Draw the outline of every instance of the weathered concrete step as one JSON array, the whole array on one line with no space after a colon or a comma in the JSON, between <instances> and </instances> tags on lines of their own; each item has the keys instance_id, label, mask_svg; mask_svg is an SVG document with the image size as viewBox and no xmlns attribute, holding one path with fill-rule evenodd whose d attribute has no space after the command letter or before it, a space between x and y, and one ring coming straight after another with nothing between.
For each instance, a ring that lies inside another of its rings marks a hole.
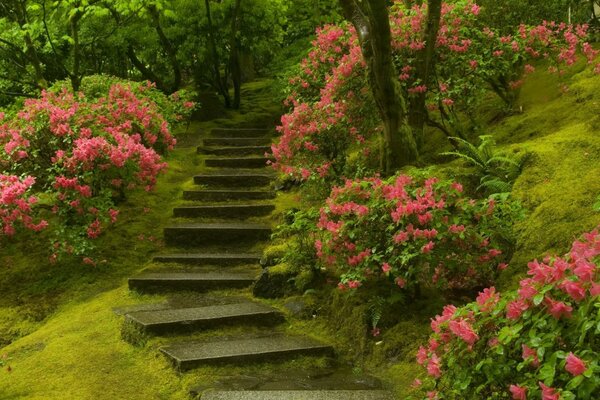
<instances>
[{"instance_id":1,"label":"weathered concrete step","mask_svg":"<svg viewBox=\"0 0 600 400\"><path fill-rule=\"evenodd\" d=\"M171 226L163 228L166 245L189 246L208 244L216 244L221 243L257 241L269 239L271 234L271 227L263 225L239 223L192 223Z\"/></svg>"},{"instance_id":2,"label":"weathered concrete step","mask_svg":"<svg viewBox=\"0 0 600 400\"><path fill-rule=\"evenodd\" d=\"M203 174L194 176L194 184L211 185L227 185L241 187L262 186L269 185L275 175L264 173L253 173L234 171L230 172L219 173Z\"/></svg>"},{"instance_id":3,"label":"weathered concrete step","mask_svg":"<svg viewBox=\"0 0 600 400\"><path fill-rule=\"evenodd\" d=\"M214 289L237 288L243 288L249 286L256 280L255 276L245 273L185 272L158 272L156 273L143 273L137 276L129 278L128 283L130 289L142 292L155 292L175 290L189 290L202 291Z\"/></svg>"},{"instance_id":4,"label":"weathered concrete step","mask_svg":"<svg viewBox=\"0 0 600 400\"><path fill-rule=\"evenodd\" d=\"M256 136L265 136L273 132L273 129L265 128L215 128L211 130L211 135L217 137L233 137Z\"/></svg>"},{"instance_id":5,"label":"weathered concrete step","mask_svg":"<svg viewBox=\"0 0 600 400\"><path fill-rule=\"evenodd\" d=\"M126 315L126 320L136 325L145 332L157 334L176 331L189 331L197 329L214 328L229 324L276 325L284 320L282 313L275 308L253 302L238 303L191 308L131 312Z\"/></svg>"},{"instance_id":6,"label":"weathered concrete step","mask_svg":"<svg viewBox=\"0 0 600 400\"><path fill-rule=\"evenodd\" d=\"M215 265L226 266L250 264L258 264L261 258L261 254L238 254L217 253L213 254L171 254L155 256L153 261L167 263L174 263L192 265Z\"/></svg>"},{"instance_id":7,"label":"weathered concrete step","mask_svg":"<svg viewBox=\"0 0 600 400\"><path fill-rule=\"evenodd\" d=\"M203 146L234 146L238 147L255 146L263 146L268 145L272 142L270 138L253 137L223 137L219 138L207 138L203 139Z\"/></svg>"},{"instance_id":8,"label":"weathered concrete step","mask_svg":"<svg viewBox=\"0 0 600 400\"><path fill-rule=\"evenodd\" d=\"M239 200L263 200L275 198L275 192L268 191L254 190L201 190L197 191L183 191L183 200L200 201L216 201Z\"/></svg>"},{"instance_id":9,"label":"weathered concrete step","mask_svg":"<svg viewBox=\"0 0 600 400\"><path fill-rule=\"evenodd\" d=\"M201 400L393 400L394 398L391 392L380 390L291 390L289 391L219 391L207 392L201 396Z\"/></svg>"},{"instance_id":10,"label":"weathered concrete step","mask_svg":"<svg viewBox=\"0 0 600 400\"><path fill-rule=\"evenodd\" d=\"M241 219L253 216L264 216L270 214L275 208L275 206L270 204L261 204L251 205L219 205L197 206L184 206L174 208L173 213L174 217L190 218L205 217L212 217L236 219Z\"/></svg>"},{"instance_id":11,"label":"weathered concrete step","mask_svg":"<svg viewBox=\"0 0 600 400\"><path fill-rule=\"evenodd\" d=\"M160 349L174 364L179 370L188 370L192 368L207 364L236 362L234 363L268 361L278 358L301 356L327 356L333 353L332 347L305 337L271 336L270 337L201 343L182 343L164 347Z\"/></svg>"},{"instance_id":12,"label":"weathered concrete step","mask_svg":"<svg viewBox=\"0 0 600 400\"><path fill-rule=\"evenodd\" d=\"M262 168L267 166L267 161L271 160L263 156L261 157L247 157L225 158L209 158L205 159L205 167L226 168Z\"/></svg>"},{"instance_id":13,"label":"weathered concrete step","mask_svg":"<svg viewBox=\"0 0 600 400\"><path fill-rule=\"evenodd\" d=\"M267 145L262 146L250 146L228 147L207 147L199 146L196 151L200 154L216 155L223 156L233 156L256 155L263 155L271 151L271 147Z\"/></svg>"}]
</instances>

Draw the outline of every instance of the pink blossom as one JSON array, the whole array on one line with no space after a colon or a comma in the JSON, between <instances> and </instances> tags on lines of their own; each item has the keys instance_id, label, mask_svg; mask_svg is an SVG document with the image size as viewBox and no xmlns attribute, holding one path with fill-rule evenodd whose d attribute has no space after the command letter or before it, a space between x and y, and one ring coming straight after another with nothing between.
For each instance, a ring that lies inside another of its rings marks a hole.
<instances>
[{"instance_id":1,"label":"pink blossom","mask_svg":"<svg viewBox=\"0 0 600 400\"><path fill-rule=\"evenodd\" d=\"M539 385L542 390L542 400L560 400L560 396L557 392L556 394L556 389L546 386L543 382L539 382Z\"/></svg>"},{"instance_id":2,"label":"pink blossom","mask_svg":"<svg viewBox=\"0 0 600 400\"><path fill-rule=\"evenodd\" d=\"M509 389L513 397L511 398L514 400L527 400L527 395L526 397L527 389L527 388L522 386L514 385L510 385Z\"/></svg>"},{"instance_id":3,"label":"pink blossom","mask_svg":"<svg viewBox=\"0 0 600 400\"><path fill-rule=\"evenodd\" d=\"M387 263L383 263L381 268L384 273L388 273L391 269L391 266Z\"/></svg>"},{"instance_id":4,"label":"pink blossom","mask_svg":"<svg viewBox=\"0 0 600 400\"><path fill-rule=\"evenodd\" d=\"M566 362L565 367L566 371L570 373L571 375L575 376L583 374L587 368L585 362L576 356L570 351L566 358Z\"/></svg>"},{"instance_id":5,"label":"pink blossom","mask_svg":"<svg viewBox=\"0 0 600 400\"><path fill-rule=\"evenodd\" d=\"M429 360L428 364L427 365L427 373L435 378L440 378L441 376L441 361L439 357L434 353Z\"/></svg>"},{"instance_id":6,"label":"pink blossom","mask_svg":"<svg viewBox=\"0 0 600 400\"><path fill-rule=\"evenodd\" d=\"M535 368L539 367L539 361L537 353L537 351L523 344L522 347L522 356L523 360L527 360L527 359L531 358L531 363Z\"/></svg>"}]
</instances>

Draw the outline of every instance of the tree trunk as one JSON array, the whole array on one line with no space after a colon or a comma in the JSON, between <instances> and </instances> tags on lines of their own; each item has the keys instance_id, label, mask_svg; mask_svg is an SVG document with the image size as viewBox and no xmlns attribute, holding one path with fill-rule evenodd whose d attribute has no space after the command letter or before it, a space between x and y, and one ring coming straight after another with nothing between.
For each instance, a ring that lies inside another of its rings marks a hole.
<instances>
[{"instance_id":1,"label":"tree trunk","mask_svg":"<svg viewBox=\"0 0 600 400\"><path fill-rule=\"evenodd\" d=\"M180 65L177 56L176 50L164 32L160 23L160 16L157 8L153 5L147 7L152 18L156 32L157 32L161 46L167 55L173 71L173 82L169 91L174 92L178 90L181 86L182 77Z\"/></svg>"},{"instance_id":2,"label":"tree trunk","mask_svg":"<svg viewBox=\"0 0 600 400\"><path fill-rule=\"evenodd\" d=\"M79 35L79 28L78 24L82 14L78 12L71 17L69 22L71 37L73 41L72 54L73 62L73 66L72 71L70 74L70 78L73 91L75 92L79 91L81 80L80 69L81 57Z\"/></svg>"},{"instance_id":3,"label":"tree trunk","mask_svg":"<svg viewBox=\"0 0 600 400\"><path fill-rule=\"evenodd\" d=\"M412 163L418 159L418 152L414 137L408 123L406 102L399 89L399 85L396 79L397 75L392 61L391 42L391 35L386 0L339 0L345 16L356 28L361 46L363 56L367 62L369 82L374 99L383 122L385 147L383 157L382 168L385 174L391 174L399 168Z\"/></svg>"},{"instance_id":4,"label":"tree trunk","mask_svg":"<svg viewBox=\"0 0 600 400\"><path fill-rule=\"evenodd\" d=\"M435 48L439 29L441 14L441 0L428 0L427 21L423 38L425 42L425 47L418 53L416 64L416 72L415 81L420 85L430 86L430 78L435 67ZM424 140L424 126L427 120L427 111L425 106L426 98L426 92L421 93L415 93L409 102L409 122L419 150L422 148Z\"/></svg>"},{"instance_id":5,"label":"tree trunk","mask_svg":"<svg viewBox=\"0 0 600 400\"><path fill-rule=\"evenodd\" d=\"M138 58L132 45L129 45L127 51L128 57L135 68L141 73L143 78L150 81L155 83L158 89L164 92L168 92L170 90L159 77Z\"/></svg>"},{"instance_id":6,"label":"tree trunk","mask_svg":"<svg viewBox=\"0 0 600 400\"><path fill-rule=\"evenodd\" d=\"M240 29L240 19L239 17L241 5L241 0L236 0L232 16L231 27L230 50L230 67L234 91L234 96L232 106L235 109L239 109L241 100L241 74L239 42L237 36Z\"/></svg>"},{"instance_id":7,"label":"tree trunk","mask_svg":"<svg viewBox=\"0 0 600 400\"><path fill-rule=\"evenodd\" d=\"M41 89L45 89L48 87L48 83L45 78L43 68L33 41L29 32L26 30L24 35L25 47L25 53L34 69L36 84ZM27 13L24 2L20 2L17 6L16 10L19 25L23 28L28 22Z\"/></svg>"},{"instance_id":8,"label":"tree trunk","mask_svg":"<svg viewBox=\"0 0 600 400\"><path fill-rule=\"evenodd\" d=\"M216 45L214 25L213 26L210 8L210 0L205 0L205 4L208 28L208 40L212 56L213 72L213 82L219 93L223 96L226 108L231 108L231 100L229 94L227 83L221 78L220 69L221 66Z\"/></svg>"}]
</instances>

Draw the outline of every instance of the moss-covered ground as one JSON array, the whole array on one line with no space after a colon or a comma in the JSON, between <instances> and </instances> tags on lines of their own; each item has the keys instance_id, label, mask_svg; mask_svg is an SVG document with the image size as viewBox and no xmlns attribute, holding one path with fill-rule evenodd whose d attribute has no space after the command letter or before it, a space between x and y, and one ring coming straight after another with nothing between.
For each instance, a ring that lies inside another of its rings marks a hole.
<instances>
[{"instance_id":1,"label":"moss-covered ground","mask_svg":"<svg viewBox=\"0 0 600 400\"><path fill-rule=\"evenodd\" d=\"M96 267L83 266L75 262L49 265L44 242L35 236L4 245L0 258L0 356L6 354L5 364L0 371L0 399L168 399L187 398L190 386L210 386L223 377L247 374L269 375L276 369L318 368L324 365L324 360L301 360L273 367L267 364L245 367L228 366L205 368L179 375L156 350L162 340L153 339L136 346L121 340L122 318L113 310L137 304L161 302L162 297L138 295L127 290L126 279L147 266L152 254L161 251L161 228L170 221L172 207L178 204L182 189L190 185L190 176L202 169L195 151L199 131L218 126L234 126L249 121L268 123L279 109L273 104L269 81L259 81L245 87L245 105L240 113L225 111L208 95L204 109L210 109L213 118L205 122L195 122L179 133L180 145L169 157L170 171L161 178L154 193L135 193L124 203L118 224L99 240L100 262ZM527 211L527 218L517 226L517 250L499 286L509 289L525 271L527 261L550 252L564 252L574 237L600 224L600 214L591 209L600 189L600 78L581 67L557 82L556 77L543 72L535 73L523 88L517 109L522 106L522 112L499 118L491 115L483 133L494 135L500 148L512 152L533 154L514 185L513 196L521 200ZM383 320L381 336L373 337L364 323L368 308L362 299L335 292L321 294L310 291L301 297L314 315L293 318L279 330L290 332L307 332L335 344L341 364L357 372L371 372L393 385L402 399L414 377L421 373L413 361L416 347L427 338L429 318L439 311L444 300L432 294L417 302L409 302L388 308L395 316L387 323ZM278 194L276 216L298 203L297 195L293 192ZM557 88L563 82L569 86L565 91ZM271 304L281 307L283 301L273 300ZM239 334L235 327L224 334ZM442 174L446 166L436 166Z\"/></svg>"}]
</instances>

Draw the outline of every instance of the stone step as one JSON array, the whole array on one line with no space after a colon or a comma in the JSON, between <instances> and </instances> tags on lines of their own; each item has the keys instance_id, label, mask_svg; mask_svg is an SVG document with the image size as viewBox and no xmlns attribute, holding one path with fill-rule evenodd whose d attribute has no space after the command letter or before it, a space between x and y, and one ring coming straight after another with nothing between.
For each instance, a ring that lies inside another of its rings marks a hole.
<instances>
[{"instance_id":1,"label":"stone step","mask_svg":"<svg viewBox=\"0 0 600 400\"><path fill-rule=\"evenodd\" d=\"M230 254L226 253L204 254L201 253L197 254L170 254L155 256L153 261L164 263L174 263L192 265L213 265L226 266L252 264L258 264L261 258L261 254Z\"/></svg>"},{"instance_id":2,"label":"stone step","mask_svg":"<svg viewBox=\"0 0 600 400\"><path fill-rule=\"evenodd\" d=\"M217 289L242 288L250 286L257 278L249 273L193 272L147 272L134 277L129 278L128 283L130 289L140 292L152 292L185 290L202 291Z\"/></svg>"},{"instance_id":3,"label":"stone step","mask_svg":"<svg viewBox=\"0 0 600 400\"><path fill-rule=\"evenodd\" d=\"M272 336L260 338L229 340L201 343L183 343L175 344L161 348L162 352L170 359L179 370L188 370L205 364L254 362L259 361L270 361L277 358L285 358L299 356L327 356L332 355L334 349L330 346L305 337Z\"/></svg>"},{"instance_id":4,"label":"stone step","mask_svg":"<svg viewBox=\"0 0 600 400\"><path fill-rule=\"evenodd\" d=\"M184 206L174 208L173 213L174 217L190 218L207 217L234 219L241 219L254 216L264 216L270 214L275 208L275 206L270 204L261 204L251 205L218 205L196 206Z\"/></svg>"},{"instance_id":5,"label":"stone step","mask_svg":"<svg viewBox=\"0 0 600 400\"><path fill-rule=\"evenodd\" d=\"M284 320L282 313L278 309L254 302L239 303L191 308L131 312L126 315L126 320L137 326L145 332L156 334L215 328L225 325L238 324L265 325L274 325Z\"/></svg>"},{"instance_id":6,"label":"stone step","mask_svg":"<svg viewBox=\"0 0 600 400\"><path fill-rule=\"evenodd\" d=\"M215 128L211 130L211 135L215 137L233 137L256 136L265 136L273 132L273 129L265 128Z\"/></svg>"},{"instance_id":7,"label":"stone step","mask_svg":"<svg viewBox=\"0 0 600 400\"><path fill-rule=\"evenodd\" d=\"M165 241L167 245L182 246L194 246L208 244L215 244L237 242L252 242L270 239L271 228L265 225L238 223L190 223L166 227L163 229Z\"/></svg>"},{"instance_id":8,"label":"stone step","mask_svg":"<svg viewBox=\"0 0 600 400\"><path fill-rule=\"evenodd\" d=\"M271 159L266 157L263 156L259 157L247 157L225 158L205 158L205 167L222 168L262 168L267 167L267 162Z\"/></svg>"},{"instance_id":9,"label":"stone step","mask_svg":"<svg viewBox=\"0 0 600 400\"><path fill-rule=\"evenodd\" d=\"M275 391L213 391L204 393L201 397L201 400L393 400L394 398L391 392L382 390L291 390L287 391L281 390Z\"/></svg>"},{"instance_id":10,"label":"stone step","mask_svg":"<svg viewBox=\"0 0 600 400\"><path fill-rule=\"evenodd\" d=\"M265 173L254 173L234 171L230 172L203 174L194 176L194 184L204 185L248 187L257 186L264 186L269 185L274 178L274 175Z\"/></svg>"},{"instance_id":11,"label":"stone step","mask_svg":"<svg viewBox=\"0 0 600 400\"><path fill-rule=\"evenodd\" d=\"M271 152L271 147L267 145L263 146L250 146L228 147L203 147L201 146L197 148L197 153L202 154L225 156L233 156L256 155L263 155Z\"/></svg>"},{"instance_id":12,"label":"stone step","mask_svg":"<svg viewBox=\"0 0 600 400\"><path fill-rule=\"evenodd\" d=\"M236 147L259 146L265 146L271 144L271 138L251 137L222 137L220 138L207 138L203 139L203 146L232 146Z\"/></svg>"},{"instance_id":13,"label":"stone step","mask_svg":"<svg viewBox=\"0 0 600 400\"><path fill-rule=\"evenodd\" d=\"M276 198L275 192L270 191L252 190L200 190L196 191L183 191L183 200L200 201L209 201L246 200L263 200Z\"/></svg>"}]
</instances>

